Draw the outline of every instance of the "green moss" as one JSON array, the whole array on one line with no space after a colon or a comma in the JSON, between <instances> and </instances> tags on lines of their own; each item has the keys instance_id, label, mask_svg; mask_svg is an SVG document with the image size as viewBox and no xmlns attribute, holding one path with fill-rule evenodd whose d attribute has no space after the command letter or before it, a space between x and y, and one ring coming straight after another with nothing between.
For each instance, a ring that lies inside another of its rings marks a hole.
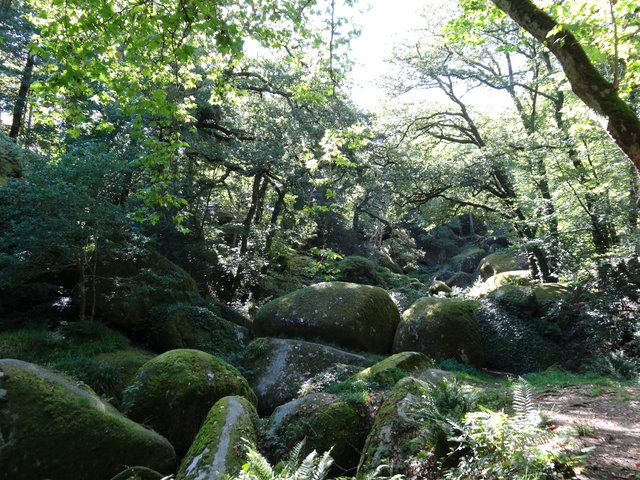
<instances>
[{"instance_id":1,"label":"green moss","mask_svg":"<svg viewBox=\"0 0 640 480\"><path fill-rule=\"evenodd\" d=\"M405 312L396 333L393 348L394 352L411 351L421 352L437 360L448 358L453 358L459 361L477 366L484 366L484 356L480 332L473 313L479 304L475 302L453 299L443 299L427 297L419 300Z\"/></svg>"},{"instance_id":2,"label":"green moss","mask_svg":"<svg viewBox=\"0 0 640 480\"><path fill-rule=\"evenodd\" d=\"M133 258L108 258L108 262L98 264L97 276L98 280L96 287L97 291L96 313L99 317L111 323L124 331L144 336L145 330L143 323L150 311L158 305L183 303L190 304L197 304L202 302L195 282L189 274L153 249L148 249Z\"/></svg>"},{"instance_id":3,"label":"green moss","mask_svg":"<svg viewBox=\"0 0 640 480\"><path fill-rule=\"evenodd\" d=\"M71 322L54 329L40 327L0 332L0 351L4 356L38 364L71 376L85 383L98 393L116 404L120 402L122 389L128 384L139 367L153 356L150 353L130 347L128 341L123 335L108 328L99 322Z\"/></svg>"},{"instance_id":4,"label":"green moss","mask_svg":"<svg viewBox=\"0 0 640 480\"><path fill-rule=\"evenodd\" d=\"M173 349L190 348L208 352L224 358L230 358L244 348L249 335L246 329L219 317L212 313L208 308L185 304L169 304L158 306L152 309L143 329L150 347L158 351L165 351Z\"/></svg>"},{"instance_id":5,"label":"green moss","mask_svg":"<svg viewBox=\"0 0 640 480\"><path fill-rule=\"evenodd\" d=\"M416 437L421 427L416 419L408 415L408 406L420 397L428 395L429 391L427 384L411 377L407 377L398 382L384 400L376 416L374 423L366 441L358 468L359 473L373 471L380 465L384 463L392 466L395 474L403 471L405 467L404 462L417 454L420 449L413 445L410 440Z\"/></svg>"},{"instance_id":6,"label":"green moss","mask_svg":"<svg viewBox=\"0 0 640 480\"><path fill-rule=\"evenodd\" d=\"M483 279L486 279L492 276L503 272L519 270L521 266L517 259L510 252L496 252L485 257L481 262L479 267L479 271Z\"/></svg>"},{"instance_id":7,"label":"green moss","mask_svg":"<svg viewBox=\"0 0 640 480\"><path fill-rule=\"evenodd\" d=\"M360 453L364 445L370 427L367 415L351 403L344 401L338 401L320 407L316 413L309 419L306 436L307 440L305 446L309 452L313 450L321 453L331 449L331 455L337 467L343 472L348 472L356 469L360 458Z\"/></svg>"},{"instance_id":8,"label":"green moss","mask_svg":"<svg viewBox=\"0 0 640 480\"><path fill-rule=\"evenodd\" d=\"M435 367L434 361L421 353L417 352L400 352L389 357L362 371L351 377L354 380L362 380L382 386L392 386L401 378L407 375L408 372L412 372Z\"/></svg>"},{"instance_id":9,"label":"green moss","mask_svg":"<svg viewBox=\"0 0 640 480\"><path fill-rule=\"evenodd\" d=\"M0 428L4 441L0 453L3 477L15 480L31 480L37 478L48 478L52 480L86 479L88 471L95 480L108 480L122 470L122 465L142 465L167 474L173 470L175 462L175 454L170 444L161 436L130 421L104 402L88 388L81 388L61 377L34 365L12 360L0 360L0 390L3 394L0 400Z\"/></svg>"},{"instance_id":10,"label":"green moss","mask_svg":"<svg viewBox=\"0 0 640 480\"><path fill-rule=\"evenodd\" d=\"M541 284L537 284L533 286L533 293L537 301L542 304L551 303L561 299L569 294L570 290L568 286L564 284L554 283L543 283Z\"/></svg>"},{"instance_id":11,"label":"green moss","mask_svg":"<svg viewBox=\"0 0 640 480\"><path fill-rule=\"evenodd\" d=\"M8 178L18 178L22 177L22 166L24 153L21 148L16 145L9 137L0 132L0 186L4 186L8 183Z\"/></svg>"},{"instance_id":12,"label":"green moss","mask_svg":"<svg viewBox=\"0 0 640 480\"><path fill-rule=\"evenodd\" d=\"M368 285L381 285L383 282L376 272L376 266L374 262L362 256L349 256L344 258L337 264L337 268L340 272L338 278L342 281Z\"/></svg>"},{"instance_id":13,"label":"green moss","mask_svg":"<svg viewBox=\"0 0 640 480\"><path fill-rule=\"evenodd\" d=\"M201 351L186 349L168 351L152 359L139 370L134 381L125 391L123 397L123 407L126 414L134 420L145 423L169 439L179 454L186 452L212 405L220 398L230 395L238 395L243 396L253 403L258 403L255 395L240 372L220 359Z\"/></svg>"},{"instance_id":14,"label":"green moss","mask_svg":"<svg viewBox=\"0 0 640 480\"><path fill-rule=\"evenodd\" d=\"M543 370L558 362L560 358L560 349L558 345L542 336L539 331L543 324L539 325L528 317L515 314L502 306L491 298L487 298L480 302L480 306L476 312L476 316L480 330L488 367L501 371L516 373L522 373Z\"/></svg>"},{"instance_id":15,"label":"green moss","mask_svg":"<svg viewBox=\"0 0 640 480\"><path fill-rule=\"evenodd\" d=\"M388 294L381 288L342 282L326 282L307 287L267 303L257 313L254 323L254 331L258 336L277 335L312 339L319 338L345 347L377 353L388 353L391 347L392 337L399 320L398 310Z\"/></svg>"},{"instance_id":16,"label":"green moss","mask_svg":"<svg viewBox=\"0 0 640 480\"><path fill-rule=\"evenodd\" d=\"M255 425L258 420L257 414L252 404L242 397L234 396L228 396L221 399L212 407L192 444L184 458L176 478L180 480L186 480L206 477L211 478L217 478L224 473L232 476L237 474L246 460L246 454L244 446L245 439L255 446L256 436Z\"/></svg>"}]
</instances>

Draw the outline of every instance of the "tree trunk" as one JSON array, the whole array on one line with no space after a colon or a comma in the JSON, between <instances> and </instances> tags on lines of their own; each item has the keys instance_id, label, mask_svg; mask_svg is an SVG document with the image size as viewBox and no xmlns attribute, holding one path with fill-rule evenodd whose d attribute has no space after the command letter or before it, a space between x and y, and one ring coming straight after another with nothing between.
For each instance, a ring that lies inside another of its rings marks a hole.
<instances>
[{"instance_id":1,"label":"tree trunk","mask_svg":"<svg viewBox=\"0 0 640 480\"><path fill-rule=\"evenodd\" d=\"M22 74L18 95L18 97L14 106L12 123L9 136L13 138L17 138L21 129L27 102L27 96L32 80L32 76L35 58L33 55L28 55L25 67Z\"/></svg>"},{"instance_id":2,"label":"tree trunk","mask_svg":"<svg viewBox=\"0 0 640 480\"><path fill-rule=\"evenodd\" d=\"M538 8L529 0L492 0L495 5L538 40L547 46L561 64L573 91L585 104L608 119L607 129L616 143L640 172L640 120L632 108L620 98L614 85L604 78L591 62L580 44L572 34L544 12Z\"/></svg>"}]
</instances>

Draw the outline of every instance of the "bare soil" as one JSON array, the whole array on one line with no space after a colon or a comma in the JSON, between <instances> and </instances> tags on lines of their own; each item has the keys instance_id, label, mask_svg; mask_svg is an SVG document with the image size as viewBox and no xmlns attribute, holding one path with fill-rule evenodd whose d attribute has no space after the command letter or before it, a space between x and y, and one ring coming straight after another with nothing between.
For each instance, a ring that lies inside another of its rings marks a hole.
<instances>
[{"instance_id":1,"label":"bare soil","mask_svg":"<svg viewBox=\"0 0 640 480\"><path fill-rule=\"evenodd\" d=\"M542 392L537 399L542 410L552 423L561 426L573 426L581 435L577 440L585 447L594 447L588 455L585 467L576 473L579 480L604 480L627 479L640 480L640 389L628 387L605 387L584 385L568 387Z\"/></svg>"}]
</instances>

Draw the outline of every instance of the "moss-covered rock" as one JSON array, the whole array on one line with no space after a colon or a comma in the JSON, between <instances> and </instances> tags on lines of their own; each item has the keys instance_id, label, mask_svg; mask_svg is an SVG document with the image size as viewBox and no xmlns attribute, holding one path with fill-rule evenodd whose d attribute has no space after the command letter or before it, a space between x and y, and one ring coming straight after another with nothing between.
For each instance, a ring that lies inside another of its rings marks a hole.
<instances>
[{"instance_id":1,"label":"moss-covered rock","mask_svg":"<svg viewBox=\"0 0 640 480\"><path fill-rule=\"evenodd\" d=\"M96 312L99 318L126 332L144 335L144 321L152 309L159 305L185 303L190 304L202 302L195 282L189 274L153 249L148 249L139 254L123 258L109 258L99 264L96 274Z\"/></svg>"},{"instance_id":2,"label":"moss-covered rock","mask_svg":"<svg viewBox=\"0 0 640 480\"><path fill-rule=\"evenodd\" d=\"M382 354L390 352L392 339L399 320L399 312L393 301L383 289L377 287L341 282L325 282L296 291L267 303L258 311L254 321L254 332L260 336L271 335L293 337L298 336L309 339L319 339L346 347Z\"/></svg>"},{"instance_id":3,"label":"moss-covered rock","mask_svg":"<svg viewBox=\"0 0 640 480\"><path fill-rule=\"evenodd\" d=\"M29 480L46 478L53 480L82 480L88 477L98 480L108 480L121 471L124 465L140 465L165 473L171 473L175 465L176 457L173 448L167 440L156 433L137 424L123 416L89 389L80 387L67 379L36 365L16 360L5 359L0 361L0 478L15 480Z\"/></svg>"},{"instance_id":4,"label":"moss-covered rock","mask_svg":"<svg viewBox=\"0 0 640 480\"><path fill-rule=\"evenodd\" d=\"M227 396L216 402L209 412L202 426L183 460L176 478L178 480L196 480L200 479L219 480L228 475L234 476L239 472L246 459L244 439L254 444L257 440L254 426L257 420L257 414L252 404L243 397L235 396Z\"/></svg>"},{"instance_id":5,"label":"moss-covered rock","mask_svg":"<svg viewBox=\"0 0 640 480\"><path fill-rule=\"evenodd\" d=\"M554 342L542 335L540 331L544 325L534 322L530 316L520 315L515 312L504 307L492 297L488 297L480 302L480 307L475 311L484 347L486 363L487 367L504 372L523 373L543 370L559 362L561 355L560 347Z\"/></svg>"},{"instance_id":6,"label":"moss-covered rock","mask_svg":"<svg viewBox=\"0 0 640 480\"><path fill-rule=\"evenodd\" d=\"M429 287L429 293L432 295L438 295L442 294L446 295L451 294L452 290L446 283L439 280L435 280Z\"/></svg>"},{"instance_id":7,"label":"moss-covered rock","mask_svg":"<svg viewBox=\"0 0 640 480\"><path fill-rule=\"evenodd\" d=\"M368 414L365 408L346 401L340 400L320 407L316 413L308 419L308 428L306 434L306 447L308 451L326 452L330 449L334 464L338 471L348 473L356 470L367 436L371 427Z\"/></svg>"},{"instance_id":8,"label":"moss-covered rock","mask_svg":"<svg viewBox=\"0 0 640 480\"><path fill-rule=\"evenodd\" d=\"M464 363L480 367L484 365L484 356L479 329L474 316L474 311L477 307L477 303L456 299L444 299L428 297L419 300L404 313L395 335L393 352L417 351L437 360L442 359L453 358Z\"/></svg>"},{"instance_id":9,"label":"moss-covered rock","mask_svg":"<svg viewBox=\"0 0 640 480\"><path fill-rule=\"evenodd\" d=\"M510 271L519 270L523 267L522 263L512 254L508 252L496 252L487 256L480 262L479 271L482 278L486 280L488 278L499 273Z\"/></svg>"},{"instance_id":10,"label":"moss-covered rock","mask_svg":"<svg viewBox=\"0 0 640 480\"><path fill-rule=\"evenodd\" d=\"M487 252L484 249L476 247L472 247L453 257L451 262L454 267L461 272L471 273L475 272L479 265L485 257Z\"/></svg>"},{"instance_id":11,"label":"moss-covered rock","mask_svg":"<svg viewBox=\"0 0 640 480\"><path fill-rule=\"evenodd\" d=\"M260 413L270 413L278 406L283 404L296 397L305 382L309 380L314 376L337 364L367 365L367 359L362 356L342 351L338 349L306 341L268 338L258 338L249 344L246 351L244 364L250 383L257 395Z\"/></svg>"},{"instance_id":12,"label":"moss-covered rock","mask_svg":"<svg viewBox=\"0 0 640 480\"><path fill-rule=\"evenodd\" d=\"M359 473L374 471L380 464L392 465L395 473L403 473L406 467L405 462L419 453L423 446L413 442L422 426L412 414L412 410L417 404L421 398L429 393L428 384L414 378L408 377L399 381L387 396L381 406L376 416L371 430L366 440L358 468Z\"/></svg>"},{"instance_id":13,"label":"moss-covered rock","mask_svg":"<svg viewBox=\"0 0 640 480\"><path fill-rule=\"evenodd\" d=\"M424 354L419 352L406 351L394 354L352 376L352 380L362 380L375 383L379 385L388 385L390 380L395 378L395 371L402 370L408 374L435 367L435 362Z\"/></svg>"},{"instance_id":14,"label":"moss-covered rock","mask_svg":"<svg viewBox=\"0 0 640 480\"><path fill-rule=\"evenodd\" d=\"M337 265L337 269L339 270L338 278L342 281L368 285L381 285L383 282L380 277L376 273L376 264L371 260L361 256L354 256L356 255L344 257Z\"/></svg>"},{"instance_id":15,"label":"moss-covered rock","mask_svg":"<svg viewBox=\"0 0 640 480\"><path fill-rule=\"evenodd\" d=\"M474 286L467 295L472 298L476 298L483 297L490 294L500 288L507 285L520 286L527 286L531 285L533 281L530 272L527 270L518 270L512 271L502 272L492 276L482 283Z\"/></svg>"},{"instance_id":16,"label":"moss-covered rock","mask_svg":"<svg viewBox=\"0 0 640 480\"><path fill-rule=\"evenodd\" d=\"M0 186L5 186L7 183L9 178L18 178L22 177L22 161L23 153L22 149L15 144L15 142L4 134L0 132Z\"/></svg>"},{"instance_id":17,"label":"moss-covered rock","mask_svg":"<svg viewBox=\"0 0 640 480\"><path fill-rule=\"evenodd\" d=\"M174 349L191 348L214 354L226 358L243 350L248 342L249 338L249 330L217 316L207 308L188 304L172 304L158 306L151 310L144 330L148 345L155 350L162 352Z\"/></svg>"},{"instance_id":18,"label":"moss-covered rock","mask_svg":"<svg viewBox=\"0 0 640 480\"><path fill-rule=\"evenodd\" d=\"M513 285L504 285L492 292L491 297L505 309L518 315L523 315L530 316L539 312L539 306L533 288L527 286Z\"/></svg>"},{"instance_id":19,"label":"moss-covered rock","mask_svg":"<svg viewBox=\"0 0 640 480\"><path fill-rule=\"evenodd\" d=\"M464 272L457 272L447 279L445 283L452 288L456 287L459 288L467 288L473 284L474 278L471 274Z\"/></svg>"},{"instance_id":20,"label":"moss-covered rock","mask_svg":"<svg viewBox=\"0 0 640 480\"><path fill-rule=\"evenodd\" d=\"M370 428L369 417L365 408L324 393L317 393L306 396L283 405L273 413L267 428L269 453L274 462L284 457L292 447L302 440L306 438L305 449L307 453L313 450L324 452L332 449L331 455L337 472L348 472L356 469L361 451Z\"/></svg>"},{"instance_id":21,"label":"moss-covered rock","mask_svg":"<svg viewBox=\"0 0 640 480\"><path fill-rule=\"evenodd\" d=\"M152 359L139 370L132 384L126 388L123 397L123 408L125 413L134 420L145 423L169 439L179 456L186 452L197 433L204 419L214 403L223 397L231 395L243 396L255 404L257 403L255 395L240 372L230 365L212 355L197 350L179 349L167 352Z\"/></svg>"},{"instance_id":22,"label":"moss-covered rock","mask_svg":"<svg viewBox=\"0 0 640 480\"><path fill-rule=\"evenodd\" d=\"M538 303L544 306L545 305L558 301L565 297L570 293L570 289L567 285L558 283L543 283L541 284L537 284L533 286L533 293Z\"/></svg>"}]
</instances>

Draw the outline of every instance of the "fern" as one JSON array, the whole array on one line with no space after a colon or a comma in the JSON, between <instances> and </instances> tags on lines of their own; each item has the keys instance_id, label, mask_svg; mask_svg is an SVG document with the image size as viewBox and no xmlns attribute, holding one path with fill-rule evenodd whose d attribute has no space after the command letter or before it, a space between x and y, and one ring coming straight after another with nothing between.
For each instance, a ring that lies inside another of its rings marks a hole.
<instances>
[{"instance_id":1,"label":"fern","mask_svg":"<svg viewBox=\"0 0 640 480\"><path fill-rule=\"evenodd\" d=\"M516 425L526 430L537 427L541 424L541 418L538 410L534 402L534 396L532 387L525 381L521 380L513 385L513 407L515 416L514 421Z\"/></svg>"}]
</instances>

